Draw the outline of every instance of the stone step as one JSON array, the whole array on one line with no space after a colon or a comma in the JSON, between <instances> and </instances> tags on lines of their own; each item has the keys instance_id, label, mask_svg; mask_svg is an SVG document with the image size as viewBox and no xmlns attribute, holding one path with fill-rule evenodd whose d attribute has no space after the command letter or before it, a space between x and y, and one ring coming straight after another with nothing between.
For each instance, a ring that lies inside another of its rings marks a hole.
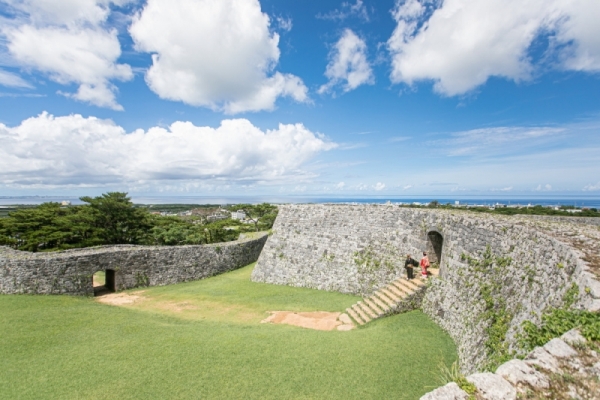
<instances>
[{"instance_id":1,"label":"stone step","mask_svg":"<svg viewBox=\"0 0 600 400\"><path fill-rule=\"evenodd\" d=\"M358 304L356 304L352 306L352 309L367 323L371 321L371 318L366 314L368 313L364 312Z\"/></svg>"},{"instance_id":2,"label":"stone step","mask_svg":"<svg viewBox=\"0 0 600 400\"><path fill-rule=\"evenodd\" d=\"M395 294L397 297L402 298L406 297L407 293L397 288L394 284L390 284L385 288Z\"/></svg>"},{"instance_id":3,"label":"stone step","mask_svg":"<svg viewBox=\"0 0 600 400\"><path fill-rule=\"evenodd\" d=\"M439 276L439 269L433 269L433 268L428 270L431 274L431 275L435 277Z\"/></svg>"},{"instance_id":4,"label":"stone step","mask_svg":"<svg viewBox=\"0 0 600 400\"><path fill-rule=\"evenodd\" d=\"M394 302L394 305L396 305L402 298L389 290L387 288L383 288L379 290L388 297Z\"/></svg>"},{"instance_id":5,"label":"stone step","mask_svg":"<svg viewBox=\"0 0 600 400\"><path fill-rule=\"evenodd\" d=\"M414 278L416 279L410 280L410 282L419 287L423 286L427 283L425 281L419 278Z\"/></svg>"},{"instance_id":6,"label":"stone step","mask_svg":"<svg viewBox=\"0 0 600 400\"><path fill-rule=\"evenodd\" d=\"M402 285L412 290L412 291L416 290L421 286L414 283L410 280L404 279L400 279L395 282L397 282Z\"/></svg>"},{"instance_id":7,"label":"stone step","mask_svg":"<svg viewBox=\"0 0 600 400\"><path fill-rule=\"evenodd\" d=\"M414 293L413 289L408 288L408 286L404 285L400 282L399 281L395 281L391 283L398 289L396 290L402 291L405 295L409 295L413 293Z\"/></svg>"},{"instance_id":8,"label":"stone step","mask_svg":"<svg viewBox=\"0 0 600 400\"><path fill-rule=\"evenodd\" d=\"M378 316L376 312L371 309L368 305L364 303L359 301L357 304L364 312L372 318L370 319L374 319L378 318Z\"/></svg>"},{"instance_id":9,"label":"stone step","mask_svg":"<svg viewBox=\"0 0 600 400\"><path fill-rule=\"evenodd\" d=\"M384 315L384 311L374 302L371 300L367 298L364 298L363 300L365 304L369 306L378 316L380 316Z\"/></svg>"},{"instance_id":10,"label":"stone step","mask_svg":"<svg viewBox=\"0 0 600 400\"><path fill-rule=\"evenodd\" d=\"M375 303L383 312L384 313L391 309L392 308L377 297L378 296L373 295L368 299L371 301Z\"/></svg>"},{"instance_id":11,"label":"stone step","mask_svg":"<svg viewBox=\"0 0 600 400\"><path fill-rule=\"evenodd\" d=\"M377 291L373 294L376 296L386 304L390 306L390 307L394 307L396 304L392 299L388 298L385 294L380 291Z\"/></svg>"},{"instance_id":12,"label":"stone step","mask_svg":"<svg viewBox=\"0 0 600 400\"><path fill-rule=\"evenodd\" d=\"M346 311L349 316L360 325L364 325L365 323L352 308L347 308Z\"/></svg>"}]
</instances>

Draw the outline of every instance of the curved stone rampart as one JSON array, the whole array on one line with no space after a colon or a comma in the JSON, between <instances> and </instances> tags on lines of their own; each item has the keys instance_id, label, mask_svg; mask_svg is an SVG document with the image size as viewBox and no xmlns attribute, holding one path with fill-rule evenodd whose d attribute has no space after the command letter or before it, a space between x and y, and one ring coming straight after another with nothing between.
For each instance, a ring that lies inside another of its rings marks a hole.
<instances>
[{"instance_id":1,"label":"curved stone rampart","mask_svg":"<svg viewBox=\"0 0 600 400\"><path fill-rule=\"evenodd\" d=\"M0 247L0 293L5 294L29 293L34 294L58 294L93 295L92 277L95 272L102 270L115 270L115 289L120 290L143 286L158 286L200 279L242 267L256 261L268 236L264 234L257 238L207 245L165 246L132 246L128 245L106 246L47 253L32 253L14 250L7 247Z\"/></svg>"},{"instance_id":2,"label":"curved stone rampart","mask_svg":"<svg viewBox=\"0 0 600 400\"><path fill-rule=\"evenodd\" d=\"M252 274L252 279L256 281L367 295L402 275L405 255L410 252L415 258L428 247L428 233L435 231L443 236L439 279L432 280L422 303L422 309L450 334L457 346L463 371L470 373L483 367L487 360L486 343L491 325L490 312L502 312L509 320L504 341L509 350L517 350L517 336L525 319L538 323L543 312L549 308L563 306L568 293L575 294L574 308L600 309L600 288L580 251L567 241L561 241L559 235L551 235L552 224L563 224L559 221L498 216L455 210L410 209L391 205L288 205L281 207L270 237Z\"/></svg>"}]
</instances>

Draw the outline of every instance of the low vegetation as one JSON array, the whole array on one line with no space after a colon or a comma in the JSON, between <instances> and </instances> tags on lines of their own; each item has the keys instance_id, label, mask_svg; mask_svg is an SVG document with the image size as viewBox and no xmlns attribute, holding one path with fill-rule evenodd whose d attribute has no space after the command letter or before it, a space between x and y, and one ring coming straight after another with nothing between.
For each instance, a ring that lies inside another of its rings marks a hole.
<instances>
[{"instance_id":1,"label":"low vegetation","mask_svg":"<svg viewBox=\"0 0 600 400\"><path fill-rule=\"evenodd\" d=\"M412 204L402 205L402 207L415 208L428 208L451 209L462 209L474 212L501 215L535 215L558 216L581 217L600 217L600 213L597 208L584 208L577 212L571 212L568 210L580 210L573 206L561 206L556 209L539 205L530 206L512 207L498 206L500 207L482 207L461 205L457 206L449 203L445 204L441 204L436 199L425 205L414 205Z\"/></svg>"},{"instance_id":2,"label":"low vegetation","mask_svg":"<svg viewBox=\"0 0 600 400\"><path fill-rule=\"evenodd\" d=\"M505 270L512 262L512 258L495 255L489 244L479 258L475 258L463 253L461 259L469 264L471 271L485 277L485 281L478 283L478 289L485 304L484 312L479 317L488 322L485 331L487 337L484 345L486 350L487 360L484 366L486 370L493 371L501 364L511 359L514 355L509 349L509 345L505 339L513 316L511 311L507 309L506 302L501 292L503 285Z\"/></svg>"},{"instance_id":3,"label":"low vegetation","mask_svg":"<svg viewBox=\"0 0 600 400\"><path fill-rule=\"evenodd\" d=\"M559 337L563 334L572 329L577 328L588 341L595 342L600 342L600 313L583 310L572 309L572 305L576 302L579 296L579 287L574 283L563 296L563 306L559 308L554 308L546 311L542 316L541 324L536 325L529 321L523 322L523 332L520 338L520 344L525 350L529 351L538 346L542 346L553 338Z\"/></svg>"},{"instance_id":4,"label":"low vegetation","mask_svg":"<svg viewBox=\"0 0 600 400\"><path fill-rule=\"evenodd\" d=\"M36 207L20 208L10 213L7 218L0 218L0 244L27 251L49 251L103 245L122 244L172 245L217 243L236 240L241 232L246 232L270 229L277 214L277 207L267 204L252 205L246 204L233 206L231 208L244 210L249 217L249 224L227 218L214 221L201 217L182 218L177 216L167 216L152 214L149 207L136 207L126 193L112 192L97 197L81 197L85 205L75 206L62 206L58 203L45 203Z\"/></svg>"},{"instance_id":5,"label":"low vegetation","mask_svg":"<svg viewBox=\"0 0 600 400\"><path fill-rule=\"evenodd\" d=\"M199 399L299 399L353 399L378 398L415 399L438 386L440 360L448 367L456 360L455 347L450 337L421 312L416 311L379 320L349 332L311 330L285 325L259 324L269 310L311 311L322 310L339 311L355 302L357 297L323 291L255 283L249 280L252 266L205 280L170 286L149 288L140 294L146 299L138 305L123 307L104 305L93 299L64 296L0 296L0 377L1 397L9 399L72 399L79 398L102 399ZM164 305L190 303L180 310Z\"/></svg>"}]
</instances>

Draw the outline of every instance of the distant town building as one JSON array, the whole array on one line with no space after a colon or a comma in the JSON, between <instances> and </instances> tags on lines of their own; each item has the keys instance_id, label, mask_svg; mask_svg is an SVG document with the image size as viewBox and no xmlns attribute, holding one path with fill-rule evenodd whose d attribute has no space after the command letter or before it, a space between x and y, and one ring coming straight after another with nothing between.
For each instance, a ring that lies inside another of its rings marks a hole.
<instances>
[{"instance_id":1,"label":"distant town building","mask_svg":"<svg viewBox=\"0 0 600 400\"><path fill-rule=\"evenodd\" d=\"M229 212L228 211L223 209L218 209L214 214L207 216L207 221L210 222L227 219L231 217Z\"/></svg>"},{"instance_id":2,"label":"distant town building","mask_svg":"<svg viewBox=\"0 0 600 400\"><path fill-rule=\"evenodd\" d=\"M231 215L231 219L238 220L242 220L246 219L246 213L242 210L237 210L239 211L232 212Z\"/></svg>"},{"instance_id":3,"label":"distant town building","mask_svg":"<svg viewBox=\"0 0 600 400\"><path fill-rule=\"evenodd\" d=\"M71 201L65 201L67 200L61 202L61 206L69 206L71 205Z\"/></svg>"}]
</instances>

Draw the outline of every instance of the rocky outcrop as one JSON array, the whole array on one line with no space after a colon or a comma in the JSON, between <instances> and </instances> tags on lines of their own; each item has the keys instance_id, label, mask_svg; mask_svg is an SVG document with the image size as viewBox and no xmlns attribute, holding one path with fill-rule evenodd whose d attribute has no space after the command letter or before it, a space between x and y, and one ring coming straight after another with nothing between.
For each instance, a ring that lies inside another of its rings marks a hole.
<instances>
[{"instance_id":1,"label":"rocky outcrop","mask_svg":"<svg viewBox=\"0 0 600 400\"><path fill-rule=\"evenodd\" d=\"M473 399L494 400L538 399L546 398L560 400L580 399L585 400L599 399L600 389L600 355L593 349L598 347L584 339L577 330L572 330L557 338L553 339L542 347L537 347L522 360L514 359L503 364L493 373L477 373L466 377L466 381L474 385L475 391L470 391L474 387L467 388L471 393L462 390L457 383L452 382L421 397L421 400Z\"/></svg>"}]
</instances>

